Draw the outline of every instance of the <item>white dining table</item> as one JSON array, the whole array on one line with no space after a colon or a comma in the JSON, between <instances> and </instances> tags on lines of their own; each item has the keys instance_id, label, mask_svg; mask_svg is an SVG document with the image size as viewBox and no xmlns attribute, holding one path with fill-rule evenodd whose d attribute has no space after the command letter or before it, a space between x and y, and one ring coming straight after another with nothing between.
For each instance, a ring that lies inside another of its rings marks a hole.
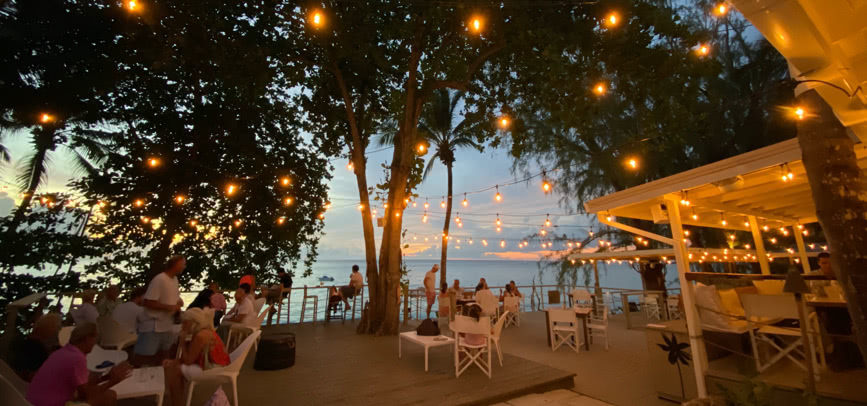
<instances>
[{"instance_id":1,"label":"white dining table","mask_svg":"<svg viewBox=\"0 0 867 406\"><path fill-rule=\"evenodd\" d=\"M134 369L128 378L118 383L111 388L116 394L118 399L135 398L149 396L156 396L157 406L161 406L163 401L165 390L164 372L162 367L150 367Z\"/></svg>"}]
</instances>

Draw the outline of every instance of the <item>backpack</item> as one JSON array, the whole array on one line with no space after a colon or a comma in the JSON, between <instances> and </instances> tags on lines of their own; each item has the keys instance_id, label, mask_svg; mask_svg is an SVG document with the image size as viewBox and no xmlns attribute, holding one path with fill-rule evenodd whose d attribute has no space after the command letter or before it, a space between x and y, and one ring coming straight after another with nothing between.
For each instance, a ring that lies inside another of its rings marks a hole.
<instances>
[{"instance_id":1,"label":"backpack","mask_svg":"<svg viewBox=\"0 0 867 406\"><path fill-rule=\"evenodd\" d=\"M437 321L428 318L428 319L423 320L416 330L418 336L440 336L440 330Z\"/></svg>"}]
</instances>

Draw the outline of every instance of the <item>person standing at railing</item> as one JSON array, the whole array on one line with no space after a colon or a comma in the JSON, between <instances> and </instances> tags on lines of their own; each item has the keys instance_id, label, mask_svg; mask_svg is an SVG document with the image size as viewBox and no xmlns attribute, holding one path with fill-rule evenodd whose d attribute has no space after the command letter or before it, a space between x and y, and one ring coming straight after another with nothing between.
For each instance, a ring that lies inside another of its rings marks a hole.
<instances>
[{"instance_id":1,"label":"person standing at railing","mask_svg":"<svg viewBox=\"0 0 867 406\"><path fill-rule=\"evenodd\" d=\"M157 365L164 359L169 358L177 337L173 331L174 321L174 316L182 309L183 301L180 297L179 283L177 277L186 267L186 261L183 256L177 255L170 258L162 271L151 280L144 296L144 320L139 325L139 332L134 351L138 358L139 363L146 362Z\"/></svg>"},{"instance_id":2,"label":"person standing at railing","mask_svg":"<svg viewBox=\"0 0 867 406\"><path fill-rule=\"evenodd\" d=\"M454 292L457 299L461 299L463 296L463 288L460 287L460 283L458 279L454 279L453 285L449 290L450 292Z\"/></svg>"},{"instance_id":3,"label":"person standing at railing","mask_svg":"<svg viewBox=\"0 0 867 406\"><path fill-rule=\"evenodd\" d=\"M427 304L427 318L430 318L431 309L436 300L437 293L436 292L436 275L439 268L437 264L434 264L430 271L425 274L424 281L424 285L426 294Z\"/></svg>"}]
</instances>

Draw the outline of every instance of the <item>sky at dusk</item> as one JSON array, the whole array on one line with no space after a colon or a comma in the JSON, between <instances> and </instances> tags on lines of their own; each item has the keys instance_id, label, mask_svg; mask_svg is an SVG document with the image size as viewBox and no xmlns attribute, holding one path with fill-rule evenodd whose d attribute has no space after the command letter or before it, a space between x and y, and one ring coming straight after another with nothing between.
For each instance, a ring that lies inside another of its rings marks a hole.
<instances>
[{"instance_id":1,"label":"sky at dusk","mask_svg":"<svg viewBox=\"0 0 867 406\"><path fill-rule=\"evenodd\" d=\"M495 191L466 195L470 206L462 207L463 192L478 190L524 178L520 174L516 177L511 173L512 160L507 151L502 149L487 149L483 154L473 150L458 150L454 170L454 186L455 198L452 218L460 214L463 225L459 229L453 219L451 225L449 259L510 259L535 260L546 252L537 240L522 248L517 245L523 238L540 230L545 222L545 214L549 214L555 232L581 238L586 237L589 219L582 215L566 215L567 209L559 207L555 184L554 193L546 195L542 192L540 179L500 188L503 201L497 204L494 199ZM364 257L361 217L357 207L359 201L355 177L346 167L348 160L334 159L335 173L330 185L330 195L333 208L326 213L324 236L320 242L319 259L360 259ZM406 252L408 256L419 258L440 258L439 236L442 230L445 209L440 208L441 196L446 195L446 170L439 162L424 183L416 191L421 196L429 196L428 222L422 222L424 200L419 200L416 208L409 207L404 215L404 228L408 230L404 241L410 245ZM4 142L11 150L13 162L0 164L1 180L8 183L0 183L0 215L7 215L15 204L13 197L17 195L15 184L15 169L19 161L27 156L30 147L28 133L9 136ZM71 164L71 155L59 150L54 152L48 179L40 189L40 193L64 191L69 180L76 175ZM368 154L368 184L373 185L381 181L383 174L380 164L390 161L392 149ZM496 213L500 213L503 224L501 233L496 231ZM376 227L377 247L382 228ZM384 212L383 208L374 206L380 217ZM367 150L374 151L383 149L374 145ZM500 246L501 240L505 240L505 247Z\"/></svg>"}]
</instances>

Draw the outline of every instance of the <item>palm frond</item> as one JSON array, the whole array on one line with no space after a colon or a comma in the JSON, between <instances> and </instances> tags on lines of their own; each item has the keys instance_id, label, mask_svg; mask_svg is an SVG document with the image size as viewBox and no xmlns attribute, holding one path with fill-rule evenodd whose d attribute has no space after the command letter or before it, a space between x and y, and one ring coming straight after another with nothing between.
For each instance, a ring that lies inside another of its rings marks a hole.
<instances>
[{"instance_id":1,"label":"palm frond","mask_svg":"<svg viewBox=\"0 0 867 406\"><path fill-rule=\"evenodd\" d=\"M37 190L41 183L47 179L47 169L51 162L51 158L48 149L40 148L33 152L22 161L18 169L17 181L22 192L33 191Z\"/></svg>"},{"instance_id":2,"label":"palm frond","mask_svg":"<svg viewBox=\"0 0 867 406\"><path fill-rule=\"evenodd\" d=\"M429 176L432 171L434 164L439 160L439 156L440 156L439 152L435 152L429 159L426 165L422 176L422 180L425 180Z\"/></svg>"},{"instance_id":3,"label":"palm frond","mask_svg":"<svg viewBox=\"0 0 867 406\"><path fill-rule=\"evenodd\" d=\"M70 144L65 146L76 154L84 156L98 164L103 163L107 158L110 147L107 142L96 139L79 136L75 136Z\"/></svg>"},{"instance_id":4,"label":"palm frond","mask_svg":"<svg viewBox=\"0 0 867 406\"><path fill-rule=\"evenodd\" d=\"M72 153L73 173L76 175L81 175L83 174L91 176L95 176L99 173L97 167L81 152L77 149L64 145L64 147Z\"/></svg>"}]
</instances>

